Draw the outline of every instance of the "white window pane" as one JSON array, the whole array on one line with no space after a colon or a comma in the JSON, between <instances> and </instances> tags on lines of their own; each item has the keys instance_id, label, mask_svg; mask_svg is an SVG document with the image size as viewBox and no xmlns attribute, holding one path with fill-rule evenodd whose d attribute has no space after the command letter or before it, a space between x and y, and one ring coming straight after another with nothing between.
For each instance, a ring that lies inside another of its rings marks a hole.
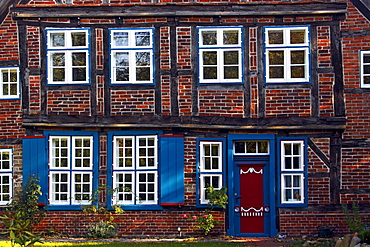
<instances>
[{"instance_id":1,"label":"white window pane","mask_svg":"<svg viewBox=\"0 0 370 247\"><path fill-rule=\"evenodd\" d=\"M296 175L294 174L282 174L282 202L291 203L298 203L303 202L304 197L303 194L303 175L301 174Z\"/></svg>"},{"instance_id":2,"label":"white window pane","mask_svg":"<svg viewBox=\"0 0 370 247\"><path fill-rule=\"evenodd\" d=\"M70 184L69 173L62 173L52 172L51 175L51 179L50 184L51 182L50 191L51 200L50 203L52 205L64 204L62 205L69 204L70 192Z\"/></svg>"},{"instance_id":3,"label":"white window pane","mask_svg":"<svg viewBox=\"0 0 370 247\"><path fill-rule=\"evenodd\" d=\"M157 203L157 173L155 172L138 172L137 175L137 196L138 196L137 200L137 204L153 204Z\"/></svg>"},{"instance_id":4,"label":"white window pane","mask_svg":"<svg viewBox=\"0 0 370 247\"><path fill-rule=\"evenodd\" d=\"M157 142L156 137L136 137L137 141L137 151L136 149L137 155L137 168L141 169L148 168L156 168L157 164L157 154L156 156L157 150L157 146L156 148Z\"/></svg>"},{"instance_id":5,"label":"white window pane","mask_svg":"<svg viewBox=\"0 0 370 247\"><path fill-rule=\"evenodd\" d=\"M222 175L220 174L215 175L207 174L201 174L200 177L200 203L205 204L207 204L209 200L208 194L207 193L207 189L208 187L212 187L217 190L221 189L222 187Z\"/></svg>"},{"instance_id":6,"label":"white window pane","mask_svg":"<svg viewBox=\"0 0 370 247\"><path fill-rule=\"evenodd\" d=\"M222 143L218 142L201 142L200 145L201 145L200 162L200 171L203 172L222 172Z\"/></svg>"},{"instance_id":7,"label":"white window pane","mask_svg":"<svg viewBox=\"0 0 370 247\"><path fill-rule=\"evenodd\" d=\"M92 137L73 137L73 150L74 154L73 161L74 168L83 169L91 169L93 164L92 163L92 152L93 154L92 147L93 149L92 142Z\"/></svg>"},{"instance_id":8,"label":"white window pane","mask_svg":"<svg viewBox=\"0 0 370 247\"><path fill-rule=\"evenodd\" d=\"M68 168L69 166L69 149L70 147L69 142L69 138L63 137L51 137L50 157L51 165L52 168Z\"/></svg>"},{"instance_id":9,"label":"white window pane","mask_svg":"<svg viewBox=\"0 0 370 247\"><path fill-rule=\"evenodd\" d=\"M12 174L10 173L2 173L4 174L0 174L0 205L4 205L10 202L12 197L12 190L13 186L12 181Z\"/></svg>"},{"instance_id":10,"label":"white window pane","mask_svg":"<svg viewBox=\"0 0 370 247\"><path fill-rule=\"evenodd\" d=\"M129 205L133 205L135 201L134 202L135 196L135 180L134 172L115 172L113 175L113 187L114 191L113 198L113 204Z\"/></svg>"},{"instance_id":11,"label":"white window pane","mask_svg":"<svg viewBox=\"0 0 370 247\"><path fill-rule=\"evenodd\" d=\"M112 61L111 65L112 83L151 83L153 80L153 69L152 58L153 54L152 35L153 35L152 30L146 30L144 29L139 31L135 29L129 29L126 31L111 31L112 38L113 40L111 44L111 57Z\"/></svg>"},{"instance_id":12,"label":"white window pane","mask_svg":"<svg viewBox=\"0 0 370 247\"><path fill-rule=\"evenodd\" d=\"M72 187L73 185L73 190L72 194L73 204L86 204L91 203L92 195L92 173L85 173L73 172L73 182Z\"/></svg>"},{"instance_id":13,"label":"white window pane","mask_svg":"<svg viewBox=\"0 0 370 247\"><path fill-rule=\"evenodd\" d=\"M134 167L134 137L115 137L114 140L114 162L115 160L114 167L117 169L122 169L126 168L131 169Z\"/></svg>"}]
</instances>

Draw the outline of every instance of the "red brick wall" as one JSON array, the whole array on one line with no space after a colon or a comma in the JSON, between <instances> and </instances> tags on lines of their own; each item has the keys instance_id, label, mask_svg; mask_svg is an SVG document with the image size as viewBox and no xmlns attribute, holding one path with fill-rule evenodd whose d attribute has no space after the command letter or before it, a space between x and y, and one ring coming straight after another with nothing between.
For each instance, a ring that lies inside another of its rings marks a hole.
<instances>
[{"instance_id":1,"label":"red brick wall","mask_svg":"<svg viewBox=\"0 0 370 247\"><path fill-rule=\"evenodd\" d=\"M18 40L18 31L17 24L9 15L3 22L0 26L0 51L1 49L0 57L0 61L3 60L15 60L19 59Z\"/></svg>"},{"instance_id":2,"label":"red brick wall","mask_svg":"<svg viewBox=\"0 0 370 247\"><path fill-rule=\"evenodd\" d=\"M239 117L243 117L244 112L243 103L244 96L242 91L237 91L205 90L199 90L199 115L204 116L226 116Z\"/></svg>"},{"instance_id":3,"label":"red brick wall","mask_svg":"<svg viewBox=\"0 0 370 247\"><path fill-rule=\"evenodd\" d=\"M114 115L135 114L150 115L154 114L154 90L112 90L111 93L111 114Z\"/></svg>"},{"instance_id":4,"label":"red brick wall","mask_svg":"<svg viewBox=\"0 0 370 247\"><path fill-rule=\"evenodd\" d=\"M302 117L311 115L311 104L310 89L272 89L274 90L266 89L266 117Z\"/></svg>"},{"instance_id":5,"label":"red brick wall","mask_svg":"<svg viewBox=\"0 0 370 247\"><path fill-rule=\"evenodd\" d=\"M327 225L331 227L331 229L337 226L337 228L333 232L335 236L342 236L350 231L349 230L346 224L344 215L342 212L330 211L328 208L325 212L313 211L314 212L301 211L297 210L292 212L280 212L280 227L281 225L280 233L286 234L290 237L297 237L302 238L303 236L310 237L318 237L318 232L317 227L320 225ZM363 213L362 216L364 222L369 222L370 216L368 213Z\"/></svg>"},{"instance_id":6,"label":"red brick wall","mask_svg":"<svg viewBox=\"0 0 370 247\"><path fill-rule=\"evenodd\" d=\"M47 91L48 102L47 111L48 109L48 114L53 115L90 115L91 104L90 101L90 91L84 90L74 90L68 91L57 90L53 91Z\"/></svg>"},{"instance_id":7,"label":"red brick wall","mask_svg":"<svg viewBox=\"0 0 370 247\"><path fill-rule=\"evenodd\" d=\"M135 211L125 212L120 215L115 215L115 219L114 221L117 225L119 230L118 233L119 236L139 236L143 237L148 236L180 236L178 229L180 227L182 236L204 235L202 231L194 228L195 222L189 219L184 219L183 214L202 216L199 212L187 211L181 210L179 211ZM97 219L92 215L86 215L81 212L57 212L49 211L43 221L36 226L36 229L41 232L47 232L71 236L82 236L86 234L88 225L95 221ZM217 221L218 219L222 224L217 224L214 229L212 229L209 235L224 235L225 231L224 224L225 220L224 213L220 212L211 212Z\"/></svg>"},{"instance_id":8,"label":"red brick wall","mask_svg":"<svg viewBox=\"0 0 370 247\"><path fill-rule=\"evenodd\" d=\"M370 98L368 94L357 94L354 93L346 95L346 113L348 121L347 122L346 132L344 134L344 138L370 138L370 130L369 132L370 124Z\"/></svg>"}]
</instances>

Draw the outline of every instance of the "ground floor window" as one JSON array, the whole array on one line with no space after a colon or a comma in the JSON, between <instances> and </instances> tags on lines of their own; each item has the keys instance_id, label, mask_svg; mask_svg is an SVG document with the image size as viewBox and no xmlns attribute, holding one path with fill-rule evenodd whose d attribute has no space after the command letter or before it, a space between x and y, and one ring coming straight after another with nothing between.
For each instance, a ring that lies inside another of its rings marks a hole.
<instances>
[{"instance_id":1,"label":"ground floor window","mask_svg":"<svg viewBox=\"0 0 370 247\"><path fill-rule=\"evenodd\" d=\"M0 205L5 205L10 202L12 196L13 188L13 154L12 149L0 149Z\"/></svg>"}]
</instances>

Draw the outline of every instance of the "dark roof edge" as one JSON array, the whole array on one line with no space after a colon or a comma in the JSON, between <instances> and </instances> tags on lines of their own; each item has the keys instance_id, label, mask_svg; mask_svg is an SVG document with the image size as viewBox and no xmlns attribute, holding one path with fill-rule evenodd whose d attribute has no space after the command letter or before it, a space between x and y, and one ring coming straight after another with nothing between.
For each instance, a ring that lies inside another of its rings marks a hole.
<instances>
[{"instance_id":1,"label":"dark roof edge","mask_svg":"<svg viewBox=\"0 0 370 247\"><path fill-rule=\"evenodd\" d=\"M369 21L370 19L370 1L364 0L351 0L352 4L364 15L365 19L366 17ZM365 2L366 1L368 2Z\"/></svg>"}]
</instances>

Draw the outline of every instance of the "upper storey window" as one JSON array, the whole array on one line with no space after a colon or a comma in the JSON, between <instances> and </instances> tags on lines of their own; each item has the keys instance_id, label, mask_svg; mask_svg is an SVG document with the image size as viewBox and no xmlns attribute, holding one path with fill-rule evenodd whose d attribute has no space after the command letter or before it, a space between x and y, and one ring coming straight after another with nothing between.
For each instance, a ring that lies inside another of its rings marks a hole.
<instances>
[{"instance_id":1,"label":"upper storey window","mask_svg":"<svg viewBox=\"0 0 370 247\"><path fill-rule=\"evenodd\" d=\"M20 93L19 70L17 67L8 67L4 68L0 68L0 99L17 99L20 97Z\"/></svg>"},{"instance_id":2,"label":"upper storey window","mask_svg":"<svg viewBox=\"0 0 370 247\"><path fill-rule=\"evenodd\" d=\"M153 29L136 28L134 29L110 29L110 42L111 74L111 84L153 84L153 73L154 69L153 62Z\"/></svg>"},{"instance_id":3,"label":"upper storey window","mask_svg":"<svg viewBox=\"0 0 370 247\"><path fill-rule=\"evenodd\" d=\"M362 51L360 52L361 68L361 87L364 88L370 88L370 51Z\"/></svg>"},{"instance_id":4,"label":"upper storey window","mask_svg":"<svg viewBox=\"0 0 370 247\"><path fill-rule=\"evenodd\" d=\"M198 28L199 42L199 83L242 83L242 27L225 27L221 28L207 27Z\"/></svg>"},{"instance_id":5,"label":"upper storey window","mask_svg":"<svg viewBox=\"0 0 370 247\"><path fill-rule=\"evenodd\" d=\"M265 65L266 69L265 73L266 83L308 83L310 78L309 73L309 55L310 51L309 34L309 26L300 26L298 27L267 27L264 29L265 39Z\"/></svg>"},{"instance_id":6,"label":"upper storey window","mask_svg":"<svg viewBox=\"0 0 370 247\"><path fill-rule=\"evenodd\" d=\"M89 33L88 29L47 29L47 45L48 67L48 84L89 84Z\"/></svg>"}]
</instances>

